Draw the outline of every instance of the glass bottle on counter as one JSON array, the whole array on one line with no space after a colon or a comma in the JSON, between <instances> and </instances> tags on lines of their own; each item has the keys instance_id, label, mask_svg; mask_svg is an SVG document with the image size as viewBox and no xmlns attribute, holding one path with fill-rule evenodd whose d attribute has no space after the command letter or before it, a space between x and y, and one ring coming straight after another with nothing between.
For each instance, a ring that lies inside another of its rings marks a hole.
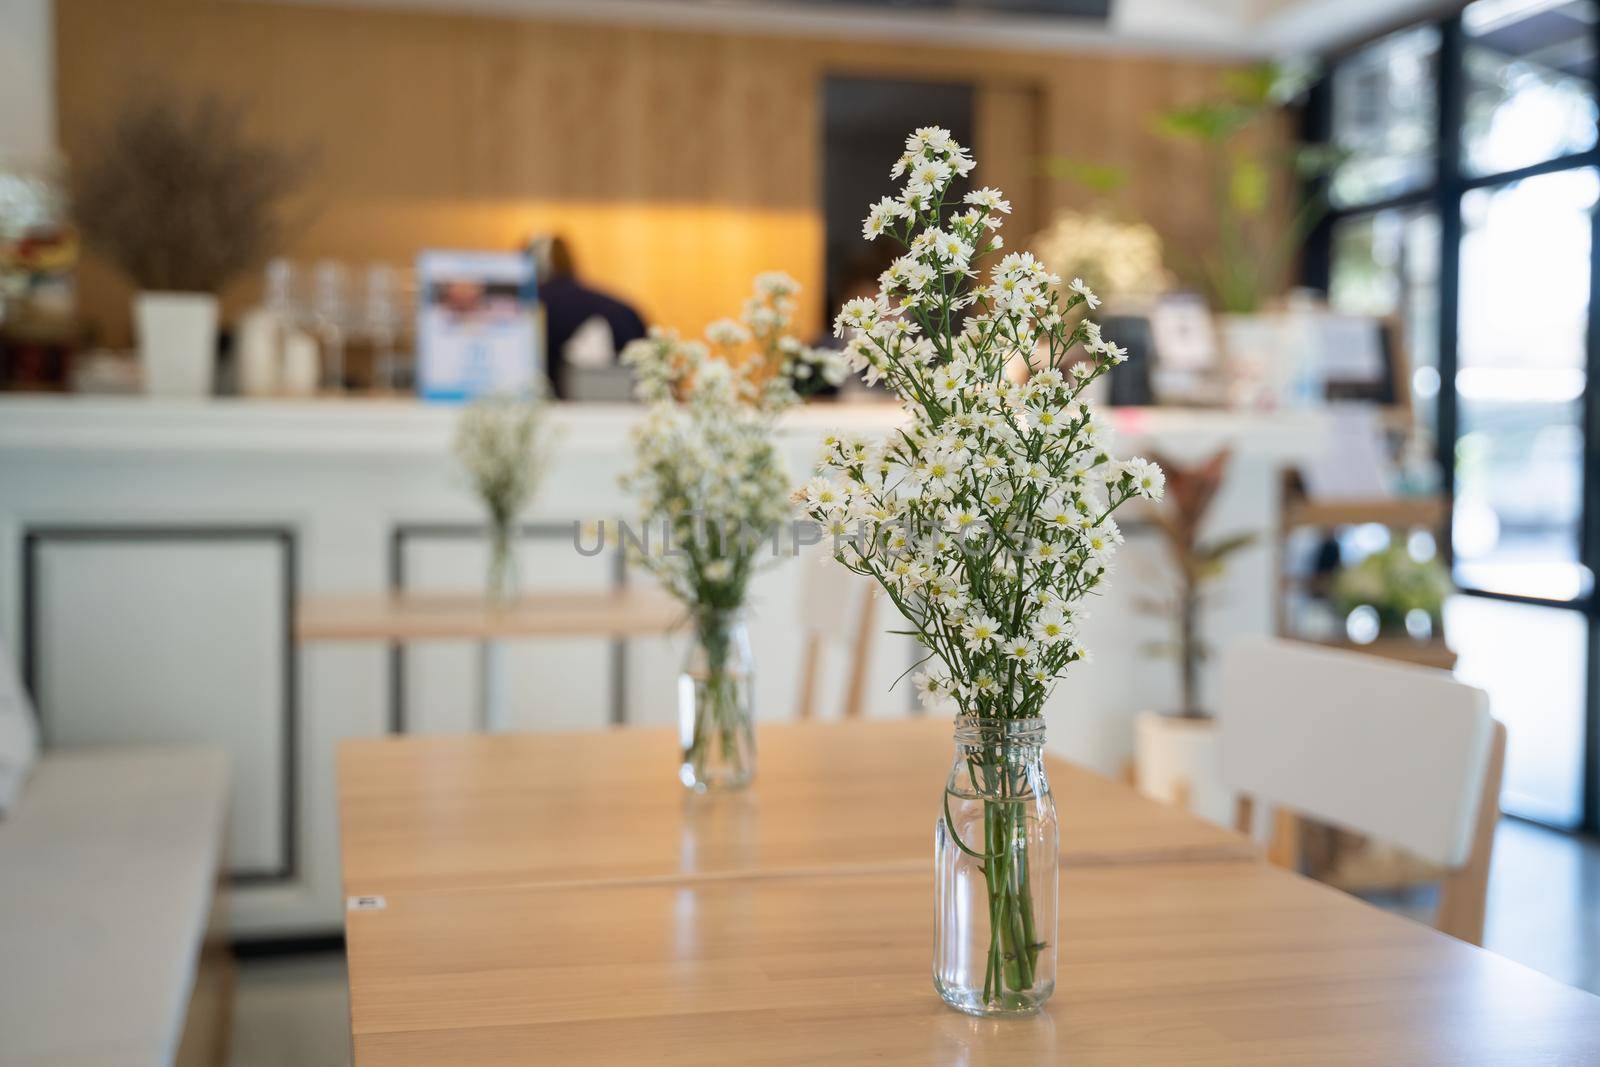
<instances>
[{"instance_id":1,"label":"glass bottle on counter","mask_svg":"<svg viewBox=\"0 0 1600 1067\"><path fill-rule=\"evenodd\" d=\"M390 265L370 264L365 274L364 296L360 313L349 335L345 351L345 377L347 386L357 389L388 392L396 388L396 352L399 330L396 272Z\"/></svg>"},{"instance_id":2,"label":"glass bottle on counter","mask_svg":"<svg viewBox=\"0 0 1600 1067\"><path fill-rule=\"evenodd\" d=\"M324 259L314 267L311 327L318 347L321 388L327 391L341 392L346 387L345 348L347 333L346 270L339 262Z\"/></svg>"},{"instance_id":3,"label":"glass bottle on counter","mask_svg":"<svg viewBox=\"0 0 1600 1067\"><path fill-rule=\"evenodd\" d=\"M268 263L266 271L265 309L273 324L276 347L277 391L290 396L309 396L316 392L320 376L318 345L311 331L310 315L304 297L303 274L293 261L279 257Z\"/></svg>"}]
</instances>

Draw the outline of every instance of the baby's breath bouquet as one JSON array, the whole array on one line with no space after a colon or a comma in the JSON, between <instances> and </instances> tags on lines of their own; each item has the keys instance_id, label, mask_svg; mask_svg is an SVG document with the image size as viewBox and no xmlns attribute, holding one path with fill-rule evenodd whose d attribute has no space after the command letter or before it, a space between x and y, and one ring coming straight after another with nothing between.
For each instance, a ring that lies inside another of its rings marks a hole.
<instances>
[{"instance_id":1,"label":"baby's breath bouquet","mask_svg":"<svg viewBox=\"0 0 1600 1067\"><path fill-rule=\"evenodd\" d=\"M773 419L796 402L796 377L843 376L840 355L808 348L789 334L799 284L783 273L759 276L740 320L720 320L707 328L704 342L659 330L625 348L622 359L635 371L638 394L649 406L633 437L635 461L623 484L639 501L644 521L634 554L690 612L696 639L680 690L684 785L697 790L746 785L754 769L748 646L742 619L749 583L762 558L773 559L781 524L790 517L790 480L773 438Z\"/></svg>"},{"instance_id":2,"label":"baby's breath bouquet","mask_svg":"<svg viewBox=\"0 0 1600 1067\"><path fill-rule=\"evenodd\" d=\"M911 135L892 175L907 180L901 195L874 204L864 224L866 238L897 240L906 250L883 275L880 294L847 302L836 320L852 368L891 386L901 397L911 421L883 443L838 438L829 442L821 475L796 494L805 510L833 533L839 560L850 570L875 579L904 615L926 653L916 682L925 701L958 712L958 751L938 825L938 928L935 985L950 1004L976 1014L1019 1014L1037 1010L1054 986L1057 847L1055 816L1041 757L1044 704L1064 670L1087 657L1076 630L1083 598L1100 588L1121 535L1111 513L1130 499L1159 497L1163 475L1148 460L1113 460L1104 426L1080 397L1087 385L1126 356L1078 311L1096 307L1097 297L1081 280L1058 292L1059 280L1029 254L1005 254L981 276L978 263L1002 247L997 231L1011 207L999 191L982 187L957 198L951 185L974 169L973 158L942 129L925 128ZM1026 362L1030 377L1018 385L1005 371L1015 361ZM1065 375L1057 367L1079 347L1089 356Z\"/></svg>"},{"instance_id":3,"label":"baby's breath bouquet","mask_svg":"<svg viewBox=\"0 0 1600 1067\"><path fill-rule=\"evenodd\" d=\"M551 437L543 428L543 402L536 396L492 395L475 401L463 411L457 426L455 452L485 508L489 526L490 554L487 595L493 603L504 604L514 601L519 590L515 560L515 529L518 516L528 506L545 470L551 450Z\"/></svg>"}]
</instances>

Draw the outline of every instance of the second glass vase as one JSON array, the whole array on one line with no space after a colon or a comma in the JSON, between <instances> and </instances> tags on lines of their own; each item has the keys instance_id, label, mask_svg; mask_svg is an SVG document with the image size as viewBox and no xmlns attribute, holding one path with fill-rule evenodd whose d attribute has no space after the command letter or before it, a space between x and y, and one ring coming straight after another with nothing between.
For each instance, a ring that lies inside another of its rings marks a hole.
<instances>
[{"instance_id":1,"label":"second glass vase","mask_svg":"<svg viewBox=\"0 0 1600 1067\"><path fill-rule=\"evenodd\" d=\"M697 792L740 789L748 785L755 771L755 746L752 716L752 658L745 618L742 610L701 608L693 612L694 636L679 681L679 716L682 757L678 774L684 786Z\"/></svg>"},{"instance_id":2,"label":"second glass vase","mask_svg":"<svg viewBox=\"0 0 1600 1067\"><path fill-rule=\"evenodd\" d=\"M504 608L514 605L519 595L519 579L516 549L516 526L513 520L492 519L489 526L489 562L487 571L485 597L490 606Z\"/></svg>"}]
</instances>

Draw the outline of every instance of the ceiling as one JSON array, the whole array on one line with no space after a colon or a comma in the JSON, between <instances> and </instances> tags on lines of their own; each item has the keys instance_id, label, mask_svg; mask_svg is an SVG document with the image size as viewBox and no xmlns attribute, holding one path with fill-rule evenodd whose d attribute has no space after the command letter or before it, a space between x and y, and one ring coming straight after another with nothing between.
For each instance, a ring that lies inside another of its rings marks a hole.
<instances>
[{"instance_id":1,"label":"ceiling","mask_svg":"<svg viewBox=\"0 0 1600 1067\"><path fill-rule=\"evenodd\" d=\"M845 36L1047 50L1092 47L1216 55L1276 56L1332 49L1406 20L1452 6L1443 0L238 0L242 2L308 2L338 5L487 12L492 14L818 36Z\"/></svg>"}]
</instances>

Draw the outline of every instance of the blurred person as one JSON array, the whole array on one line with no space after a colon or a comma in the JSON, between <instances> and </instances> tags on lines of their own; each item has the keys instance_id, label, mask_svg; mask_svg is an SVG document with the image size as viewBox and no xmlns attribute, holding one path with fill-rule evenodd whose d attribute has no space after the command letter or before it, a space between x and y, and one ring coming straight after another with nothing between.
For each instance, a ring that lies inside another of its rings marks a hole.
<instances>
[{"instance_id":1,"label":"blurred person","mask_svg":"<svg viewBox=\"0 0 1600 1067\"><path fill-rule=\"evenodd\" d=\"M531 251L539 267L538 297L545 307L548 373L556 396L565 398L564 373L568 365L579 364L591 366L608 361L604 355L596 359L596 346L604 348L604 334L609 331L609 362L614 363L618 352L627 344L646 335L645 323L638 311L619 298L580 282L571 246L565 238L559 235L533 242Z\"/></svg>"}]
</instances>

